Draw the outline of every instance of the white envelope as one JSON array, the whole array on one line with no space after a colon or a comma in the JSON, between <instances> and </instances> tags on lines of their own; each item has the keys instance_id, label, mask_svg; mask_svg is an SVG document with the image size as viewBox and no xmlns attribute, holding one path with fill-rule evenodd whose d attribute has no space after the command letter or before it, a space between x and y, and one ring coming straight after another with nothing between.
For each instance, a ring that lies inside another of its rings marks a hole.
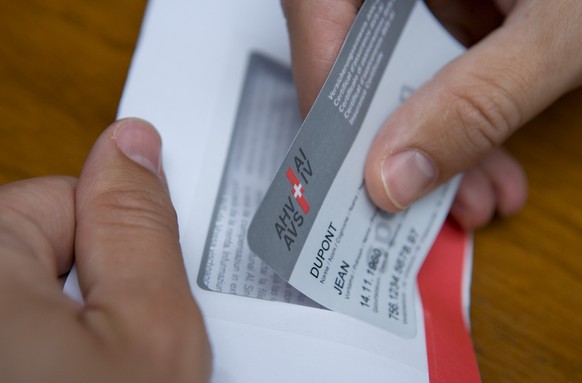
<instances>
[{"instance_id":1,"label":"white envelope","mask_svg":"<svg viewBox=\"0 0 582 383\"><path fill-rule=\"evenodd\" d=\"M160 132L163 142L163 162L171 194L179 219L182 249L192 291L203 312L214 354L213 382L355 382L401 381L406 382L428 382L432 351L427 349L426 322L422 320L423 306L420 298L415 299L418 325L416 338L405 339L353 318L320 308L221 293L201 288L197 281L209 228L236 119L250 54L259 52L289 68L290 64L288 37L283 14L277 0L230 0L197 2L184 0L150 0L118 113L119 118L135 116L151 121ZM419 85L417 78L426 79L422 63L426 59L446 61L459 52L459 48L444 31L435 27L423 3L419 2L406 28L412 28L418 36L419 46L397 48L418 58L410 68L411 85ZM458 312L448 313L460 320L465 343L456 350L475 362L465 324L470 279L471 239L461 233L462 252L457 262L462 271L453 282L460 293L456 301ZM64 289L70 294L79 297L73 272ZM469 369L478 375L474 364L459 369ZM430 374L430 381L435 381L434 370Z\"/></svg>"}]
</instances>

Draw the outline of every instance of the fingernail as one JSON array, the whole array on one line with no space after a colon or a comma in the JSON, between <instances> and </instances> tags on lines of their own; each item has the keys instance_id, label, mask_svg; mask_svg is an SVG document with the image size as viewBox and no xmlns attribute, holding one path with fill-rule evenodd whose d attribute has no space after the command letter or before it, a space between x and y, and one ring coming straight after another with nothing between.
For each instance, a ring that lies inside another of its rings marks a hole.
<instances>
[{"instance_id":1,"label":"fingernail","mask_svg":"<svg viewBox=\"0 0 582 383\"><path fill-rule=\"evenodd\" d=\"M160 175L161 167L161 138L153 126L145 121L137 119L127 119L119 122L117 127L113 133L113 138L121 152L130 159L157 175Z\"/></svg>"},{"instance_id":2,"label":"fingernail","mask_svg":"<svg viewBox=\"0 0 582 383\"><path fill-rule=\"evenodd\" d=\"M432 162L424 155L417 151L407 151L395 155L384 160L381 165L381 175L386 194L393 204L400 209L404 209L424 194L432 185L436 179L437 175L436 169Z\"/></svg>"}]
</instances>

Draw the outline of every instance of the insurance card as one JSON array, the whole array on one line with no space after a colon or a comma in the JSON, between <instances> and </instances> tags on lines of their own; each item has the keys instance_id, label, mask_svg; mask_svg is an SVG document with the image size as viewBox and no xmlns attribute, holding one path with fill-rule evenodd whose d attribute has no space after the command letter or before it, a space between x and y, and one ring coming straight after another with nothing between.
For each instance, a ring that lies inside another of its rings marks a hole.
<instances>
[{"instance_id":1,"label":"insurance card","mask_svg":"<svg viewBox=\"0 0 582 383\"><path fill-rule=\"evenodd\" d=\"M415 52L423 49L424 36L415 33L414 25L437 22L419 9L422 5L412 0L368 0L363 3L326 82L286 156L251 223L248 234L249 247L284 279L311 299L329 309L353 316L405 338L415 337L417 316L414 301L417 273L446 216L458 185L458 178L450 181L399 214L389 214L378 209L369 199L363 182L364 166L368 150L379 128L392 111L410 94L442 66L443 62L415 62ZM411 69L415 73L414 80L410 80Z\"/></svg>"}]
</instances>

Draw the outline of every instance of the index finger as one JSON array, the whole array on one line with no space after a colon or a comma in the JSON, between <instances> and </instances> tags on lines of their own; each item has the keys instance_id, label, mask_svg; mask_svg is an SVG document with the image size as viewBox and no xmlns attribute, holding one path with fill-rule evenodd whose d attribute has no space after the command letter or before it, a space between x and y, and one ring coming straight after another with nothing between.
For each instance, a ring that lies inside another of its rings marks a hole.
<instances>
[{"instance_id":1,"label":"index finger","mask_svg":"<svg viewBox=\"0 0 582 383\"><path fill-rule=\"evenodd\" d=\"M306 0L282 0L282 5L286 16L290 39L292 55L293 73L298 93L301 112L305 116L316 98L337 56L345 38L362 3L362 0L322 0L318 1Z\"/></svg>"}]
</instances>

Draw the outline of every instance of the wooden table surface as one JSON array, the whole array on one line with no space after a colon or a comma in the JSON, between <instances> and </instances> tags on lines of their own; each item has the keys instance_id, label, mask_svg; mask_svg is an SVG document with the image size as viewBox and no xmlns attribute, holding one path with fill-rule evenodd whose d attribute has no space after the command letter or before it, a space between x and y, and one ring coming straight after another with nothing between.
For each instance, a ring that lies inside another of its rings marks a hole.
<instances>
[{"instance_id":1,"label":"wooden table surface","mask_svg":"<svg viewBox=\"0 0 582 383\"><path fill-rule=\"evenodd\" d=\"M564 97L529 124L506 144L509 149L524 165L530 181L529 203L521 213L508 219L496 221L488 227L475 233L474 264L471 317L473 337L481 373L485 382L582 382L582 90ZM0 0L0 184L25 178L53 174L78 175L84 160L96 137L114 118L143 15L146 0L111 0L89 1L67 0Z\"/></svg>"}]
</instances>

